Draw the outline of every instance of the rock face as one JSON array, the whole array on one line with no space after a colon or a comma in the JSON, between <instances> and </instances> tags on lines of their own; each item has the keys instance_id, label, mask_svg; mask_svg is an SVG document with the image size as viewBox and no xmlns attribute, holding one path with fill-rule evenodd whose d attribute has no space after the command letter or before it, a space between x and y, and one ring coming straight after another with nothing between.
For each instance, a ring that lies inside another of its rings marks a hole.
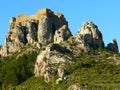
<instances>
[{"instance_id":1,"label":"rock face","mask_svg":"<svg viewBox=\"0 0 120 90\"><path fill-rule=\"evenodd\" d=\"M102 35L97 26L92 22L84 22L82 26L74 37L72 35L68 27L68 24L66 20L63 15L59 13L55 13L50 10L45 8L38 11L37 12L35 15L28 16L21 14L16 17L17 18L13 17L10 20L10 24L8 32L7 32L5 41L3 46L1 47L0 45L0 57L3 56L7 56L19 50L20 50L20 48L25 46L26 45L33 45L39 48L41 51L36 60L34 72L36 77L43 76L44 76L45 82L50 82L53 74L57 72L58 76L57 81L56 79L56 84L59 84L59 82L65 79L65 72L64 67L65 65L69 65L73 61L73 57L71 54L71 53L75 55L79 54L81 48L81 52L83 50L89 50L92 48L96 49L100 47L104 47L104 43L103 40ZM113 40L106 48L113 51L118 52L118 46L116 40ZM71 86L71 88L77 88L77 86L73 85L75 86ZM72 90L74 89L70 89L68 90ZM79 90L79 86L78 89L76 90Z\"/></svg>"},{"instance_id":2,"label":"rock face","mask_svg":"<svg viewBox=\"0 0 120 90\"><path fill-rule=\"evenodd\" d=\"M42 9L38 11L35 15L28 16L21 14L16 17L16 18L14 17L10 19L10 24L9 29L6 35L6 38L4 42L4 46L3 44L1 51L0 49L0 55L5 56L7 56L14 52L15 52L27 44L32 44L36 43L38 45L45 45L52 41L53 39L54 41L54 37L56 30L60 30L58 29L65 26L63 25L67 26L63 29L68 30L67 32L70 32L68 28L68 24L63 15L59 13L55 13L50 10L45 8L46 9ZM64 36L62 40L67 40L67 39L70 35L68 36ZM59 39L58 37L57 39ZM61 37L60 38L61 40Z\"/></svg>"},{"instance_id":3,"label":"rock face","mask_svg":"<svg viewBox=\"0 0 120 90\"><path fill-rule=\"evenodd\" d=\"M40 17L38 29L38 41L43 44L45 44L49 42L51 39L52 41L52 39L54 35L54 31L52 29L52 23L50 19L48 18L46 18L48 17L44 15Z\"/></svg>"},{"instance_id":4,"label":"rock face","mask_svg":"<svg viewBox=\"0 0 120 90\"><path fill-rule=\"evenodd\" d=\"M113 51L117 53L119 52L118 47L118 45L116 39L114 39L107 45L106 49Z\"/></svg>"},{"instance_id":5,"label":"rock face","mask_svg":"<svg viewBox=\"0 0 120 90\"><path fill-rule=\"evenodd\" d=\"M49 82L51 80L52 76L52 74L56 73L57 71L58 75L58 79L60 80L63 80L63 78L65 74L64 67L65 65L69 65L72 61L72 57L67 55L72 52L69 51L69 50L63 47L60 47L60 46L56 44L52 44L51 46L51 44L47 46L46 49L41 52L40 53L37 58L35 66L35 68L34 72L36 77L43 76L44 76L45 82Z\"/></svg>"},{"instance_id":6,"label":"rock face","mask_svg":"<svg viewBox=\"0 0 120 90\"><path fill-rule=\"evenodd\" d=\"M45 8L44 9L38 10L36 14L29 16L23 15L25 14L20 14L16 17L12 17L10 20L10 23L8 31L6 34L6 38L3 45L0 49L0 55L3 56L7 56L17 51L22 47L29 44L37 47L40 48L50 43L58 44L63 42L64 41L68 41L67 45L68 49L72 51L79 52L78 49L89 50L92 48L97 49L95 48L103 47L104 49L104 44L103 40L102 35L97 26L92 22L83 22L82 26L74 37L72 35L68 27L68 23L62 14L58 13L55 13L49 9ZM107 49L117 52L118 52L118 46L116 41L114 39L109 45L108 43ZM73 48L70 48L71 47Z\"/></svg>"},{"instance_id":7,"label":"rock face","mask_svg":"<svg viewBox=\"0 0 120 90\"><path fill-rule=\"evenodd\" d=\"M54 38L54 43L60 43L60 42L68 40L68 38L72 36L71 32L70 31L67 26L68 25L63 25L62 27L57 30L56 30Z\"/></svg>"},{"instance_id":8,"label":"rock face","mask_svg":"<svg viewBox=\"0 0 120 90\"><path fill-rule=\"evenodd\" d=\"M44 10L45 14L41 15L39 20L38 31L38 39L39 43L43 44L43 45L49 42L51 42L51 41L53 38L55 34L55 31L60 28L62 28L60 27L64 25L68 26L67 23L67 22L64 17L63 15L59 14L56 13L55 15L52 11L48 10L50 9L46 9Z\"/></svg>"},{"instance_id":9,"label":"rock face","mask_svg":"<svg viewBox=\"0 0 120 90\"><path fill-rule=\"evenodd\" d=\"M12 53L18 50L22 47L26 45L27 43L31 43L30 44L35 42L37 39L36 37L37 27L38 22L35 20L31 20L27 21L20 23L22 22L16 23L16 19L15 18L11 18L10 23L9 29L6 35L6 38L3 46L0 53L1 53L2 56L7 56L7 55Z\"/></svg>"},{"instance_id":10,"label":"rock face","mask_svg":"<svg viewBox=\"0 0 120 90\"><path fill-rule=\"evenodd\" d=\"M77 33L75 37L76 37L76 41L79 43L81 43L80 46L81 44L81 48L87 48L85 49L95 48L104 47L104 44L101 32L99 31L97 26L92 22L83 22L82 26L78 32Z\"/></svg>"}]
</instances>

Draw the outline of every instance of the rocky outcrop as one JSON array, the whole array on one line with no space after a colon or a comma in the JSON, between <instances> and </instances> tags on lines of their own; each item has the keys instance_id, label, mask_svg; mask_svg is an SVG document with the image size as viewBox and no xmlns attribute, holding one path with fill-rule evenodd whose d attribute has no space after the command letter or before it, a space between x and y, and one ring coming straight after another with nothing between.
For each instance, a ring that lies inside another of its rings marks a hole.
<instances>
[{"instance_id":1,"label":"rocky outcrop","mask_svg":"<svg viewBox=\"0 0 120 90\"><path fill-rule=\"evenodd\" d=\"M5 56L9 53L14 52L19 49L21 48L19 47L23 47L25 45L26 41L25 37L25 33L23 29L23 28L20 23L18 24L14 24L16 23L12 22L9 27L9 31L7 32L5 41L3 46L1 50L1 54L4 56Z\"/></svg>"},{"instance_id":2,"label":"rocky outcrop","mask_svg":"<svg viewBox=\"0 0 120 90\"><path fill-rule=\"evenodd\" d=\"M70 90L87 90L87 86L81 86L78 84L74 84L72 85L67 89Z\"/></svg>"},{"instance_id":3,"label":"rocky outcrop","mask_svg":"<svg viewBox=\"0 0 120 90\"><path fill-rule=\"evenodd\" d=\"M59 43L63 41L66 41L69 37L73 36L72 35L70 31L67 26L68 25L63 25L62 27L55 31L54 39L54 43Z\"/></svg>"},{"instance_id":4,"label":"rocky outcrop","mask_svg":"<svg viewBox=\"0 0 120 90\"><path fill-rule=\"evenodd\" d=\"M51 43L53 44L48 44L45 48L45 50L41 50L41 51L37 58L35 65L34 72L36 77L43 76L44 76L44 81L46 82L50 82L52 77L55 74L53 73L57 73L58 77L56 80L56 84L58 84L62 81L65 80L65 72L64 67L67 65L71 64L73 60L73 56L78 55L84 50L90 50L92 48L96 49L102 47L104 47L104 44L101 32L99 31L97 26L92 22L84 22L82 26L76 35L77 36L72 36L69 30L67 25L61 25L63 26L53 32L52 25L50 19L48 19L45 17L46 19L43 20L43 22L47 24L44 24L50 28L50 30L47 30L47 28L42 26L40 26L44 28L40 29L41 31L42 29L45 30L40 32L45 32L46 35L44 35L49 37L48 39L44 39L45 38L43 37L43 40L46 40L41 42L44 42L41 44L48 42L54 37L54 42ZM81 87L77 85L73 85L67 90L84 90L87 88L85 87ZM74 54L72 55L72 57L70 53ZM115 40L114 43L115 45ZM43 35L45 34L41 34ZM81 52L80 50L81 48ZM111 50L113 50L112 48ZM51 32L48 32L49 31ZM55 35L52 35L53 34Z\"/></svg>"},{"instance_id":5,"label":"rocky outcrop","mask_svg":"<svg viewBox=\"0 0 120 90\"><path fill-rule=\"evenodd\" d=\"M19 14L17 17L13 17L10 19L10 23L8 31L6 34L6 38L2 47L0 50L0 55L3 56L7 56L15 52L21 48L22 47L29 44L39 48L39 49L44 46L50 43L58 44L64 41L68 41L66 45L66 46L68 49L76 53L77 52L79 52L78 49L82 49L86 51L91 49L92 48L97 49L95 48L104 47L104 43L103 40L102 35L97 26L92 22L83 22L82 26L74 37L72 35L68 27L68 23L62 14L58 13L55 13L49 9L45 8L44 9L38 10L36 14L29 16L23 14ZM118 48L117 43L113 41L112 43L108 44L107 49L117 52L118 52ZM65 46L65 45L61 44L64 46Z\"/></svg>"},{"instance_id":6,"label":"rocky outcrop","mask_svg":"<svg viewBox=\"0 0 120 90\"><path fill-rule=\"evenodd\" d=\"M63 25L67 25L65 26L68 27L68 24L63 15L59 13L55 13L53 12L49 9L45 8L45 9L38 10L36 14L34 15L28 16L21 14L19 14L16 18L14 17L10 19L10 24L8 32L7 32L5 41L3 47L2 45L2 49L0 51L0 55L5 56L7 56L14 52L15 52L27 44L32 44L32 45L36 44L35 46L41 47L41 45L45 45L49 43L54 40L55 31L62 27ZM67 39L62 39L65 40Z\"/></svg>"},{"instance_id":7,"label":"rocky outcrop","mask_svg":"<svg viewBox=\"0 0 120 90\"><path fill-rule=\"evenodd\" d=\"M40 17L38 28L38 42L43 43L41 44L45 44L51 41L54 35L54 31L56 31L52 29L53 27L52 28L52 23L50 19L51 18L49 18L45 15L44 15Z\"/></svg>"},{"instance_id":8,"label":"rocky outcrop","mask_svg":"<svg viewBox=\"0 0 120 90\"><path fill-rule=\"evenodd\" d=\"M57 30L58 29L62 27L64 25L68 26L67 23L67 22L62 14L57 14L59 13L54 14L53 12L48 9L45 9L46 14L40 16L38 28L38 40L41 44L45 45L44 44L51 42L52 39L53 41L53 36L54 38L55 33Z\"/></svg>"},{"instance_id":9,"label":"rocky outcrop","mask_svg":"<svg viewBox=\"0 0 120 90\"><path fill-rule=\"evenodd\" d=\"M45 82L49 82L50 81L53 74L57 72L58 74L58 78L59 80L61 79L62 81L65 74L64 67L65 65L69 65L72 61L72 56L69 56L69 55L71 52L67 49L63 47L60 47L60 46L56 44L52 44L51 46L51 44L47 46L46 49L41 52L40 53L37 58L34 71L36 77L43 76L44 76L44 78Z\"/></svg>"},{"instance_id":10,"label":"rocky outcrop","mask_svg":"<svg viewBox=\"0 0 120 90\"><path fill-rule=\"evenodd\" d=\"M36 36L37 28L38 21L36 20L31 20L20 23L21 22L17 23L16 24L16 20L15 18L11 18L10 23L9 29L6 35L6 38L3 46L0 53L1 53L2 56L6 56L18 50L22 47L26 45L28 43L32 44L33 43L37 40Z\"/></svg>"},{"instance_id":11,"label":"rocky outcrop","mask_svg":"<svg viewBox=\"0 0 120 90\"><path fill-rule=\"evenodd\" d=\"M95 48L95 49L100 47L104 47L104 44L101 32L99 31L97 26L92 22L83 22L82 26L78 32L77 33L75 37L76 37L76 41L79 43L82 43L80 44L81 48L87 48L85 49Z\"/></svg>"},{"instance_id":12,"label":"rocky outcrop","mask_svg":"<svg viewBox=\"0 0 120 90\"><path fill-rule=\"evenodd\" d=\"M116 39L114 39L107 45L106 49L113 51L117 53L119 52L118 45Z\"/></svg>"},{"instance_id":13,"label":"rocky outcrop","mask_svg":"<svg viewBox=\"0 0 120 90\"><path fill-rule=\"evenodd\" d=\"M16 17L12 17L10 20L10 23L8 31L6 34L6 38L4 43L3 46L0 46L0 63L2 60L2 56L6 56L10 55L15 52L18 51L20 54L15 57L17 58L23 56L25 53L34 51L36 50L41 51L40 52L35 63L34 71L35 77L38 77L43 76L45 82L50 82L51 80L55 75L56 82L54 83L58 84L62 81L64 80L68 80L68 82L71 78L70 79L69 74L67 78L66 75L65 66L69 65L75 61L73 57L80 58L77 56L82 56L84 51L87 51L91 49L96 49L102 47L104 48L104 44L103 40L102 35L97 26L92 22L83 22L82 26L74 37L72 35L68 27L68 24L66 20L63 15L59 13L55 13L50 10L45 8L40 10L34 15L28 16L21 14ZM106 49L111 50L118 53L118 47L117 42L114 38L111 43L110 42L106 48ZM86 90L87 87L83 86L81 86L78 84L73 84L67 89L70 90ZM118 59L114 57L113 60L117 63L115 64L119 64ZM25 45L26 47L25 51L20 51L22 47L24 47ZM27 45L31 46L33 47L27 49Z\"/></svg>"}]
</instances>

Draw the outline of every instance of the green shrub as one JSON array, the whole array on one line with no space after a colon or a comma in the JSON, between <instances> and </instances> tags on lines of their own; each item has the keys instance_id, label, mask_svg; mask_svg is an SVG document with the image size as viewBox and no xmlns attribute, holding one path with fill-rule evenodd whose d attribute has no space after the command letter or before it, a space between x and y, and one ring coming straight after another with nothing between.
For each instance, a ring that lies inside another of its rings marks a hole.
<instances>
[{"instance_id":1,"label":"green shrub","mask_svg":"<svg viewBox=\"0 0 120 90\"><path fill-rule=\"evenodd\" d=\"M3 59L5 60L1 63L0 64L0 81L6 85L17 85L21 83L27 79L28 78L34 75L34 66L37 55L37 52L30 52L27 54L25 54L16 59L16 57L6 58Z\"/></svg>"}]
</instances>

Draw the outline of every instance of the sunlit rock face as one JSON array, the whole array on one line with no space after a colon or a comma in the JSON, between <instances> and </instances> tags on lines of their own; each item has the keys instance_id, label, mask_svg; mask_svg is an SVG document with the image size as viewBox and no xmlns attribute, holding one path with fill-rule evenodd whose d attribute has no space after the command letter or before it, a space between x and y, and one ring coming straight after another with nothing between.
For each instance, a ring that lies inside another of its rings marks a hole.
<instances>
[{"instance_id":1,"label":"sunlit rock face","mask_svg":"<svg viewBox=\"0 0 120 90\"><path fill-rule=\"evenodd\" d=\"M62 81L65 75L65 72L64 67L67 65L71 64L73 60L72 56L69 56L69 55L71 52L67 49L56 44L51 44L47 46L45 50L41 51L39 55L37 56L37 60L36 60L34 72L36 77L44 76L45 83L46 82L50 82L51 80L52 75L57 72L58 76L58 79L62 79Z\"/></svg>"},{"instance_id":2,"label":"sunlit rock face","mask_svg":"<svg viewBox=\"0 0 120 90\"><path fill-rule=\"evenodd\" d=\"M10 20L10 24L8 30L7 34L6 32L6 37L3 45L0 51L0 55L5 56L7 56L18 50L22 47L26 45L26 44L30 44L45 45L49 43L54 40L55 31L62 27L63 25L67 25L65 26L68 27L68 24L66 20L63 15L59 13L55 13L49 9L45 8L44 9L38 10L36 14L29 16L22 14L20 14L16 17L12 17ZM62 39L65 40L67 39Z\"/></svg>"},{"instance_id":3,"label":"sunlit rock face","mask_svg":"<svg viewBox=\"0 0 120 90\"><path fill-rule=\"evenodd\" d=\"M104 47L104 44L101 32L99 31L97 26L92 22L83 22L82 26L77 33L75 37L76 37L76 41L81 43L80 46L81 44L81 48L87 48L85 49L95 48Z\"/></svg>"},{"instance_id":4,"label":"sunlit rock face","mask_svg":"<svg viewBox=\"0 0 120 90\"><path fill-rule=\"evenodd\" d=\"M11 55L15 52L21 50L22 47L26 46L31 46L39 50L40 52L37 57L34 68L34 71L35 77L44 77L44 81L46 82L50 82L54 74L57 74L56 83L56 84L60 84L59 83L67 78L66 75L65 66L69 65L74 62L74 57L85 51L88 51L92 49L96 49L101 47L104 48L104 44L103 40L102 35L97 26L92 22L83 22L82 26L80 28L75 36L72 36L68 26L68 23L62 14L58 13L55 13L49 9L45 8L45 9L38 10L36 14L29 16L25 16L27 15L20 14L16 17L12 17L10 20L10 23L3 46L0 46L0 62L2 56L7 56ZM118 52L118 47L117 42L114 38L111 43L110 42L106 48L106 49L111 50L115 52ZM78 89L82 88L77 85L71 85L68 90Z\"/></svg>"},{"instance_id":5,"label":"sunlit rock face","mask_svg":"<svg viewBox=\"0 0 120 90\"><path fill-rule=\"evenodd\" d=\"M68 25L63 25L62 27L55 31L54 39L54 43L57 43L55 44L62 42L63 41L67 41L69 37L73 36L72 35L70 31L67 26Z\"/></svg>"},{"instance_id":6,"label":"sunlit rock face","mask_svg":"<svg viewBox=\"0 0 120 90\"><path fill-rule=\"evenodd\" d=\"M54 36L56 31L64 25L66 25L68 27L67 21L65 19L63 15L59 13L55 13L55 15L51 10L47 9L44 9L45 14L44 12L44 14L40 16L39 20L38 29L38 42L44 45L47 43L51 42L52 39L53 41Z\"/></svg>"}]
</instances>

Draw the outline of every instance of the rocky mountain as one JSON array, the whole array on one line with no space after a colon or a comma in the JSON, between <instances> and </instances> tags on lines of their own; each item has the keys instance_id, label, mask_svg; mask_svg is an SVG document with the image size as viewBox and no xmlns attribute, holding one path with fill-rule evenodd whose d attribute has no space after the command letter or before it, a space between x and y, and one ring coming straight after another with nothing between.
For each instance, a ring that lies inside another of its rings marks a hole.
<instances>
[{"instance_id":1,"label":"rocky mountain","mask_svg":"<svg viewBox=\"0 0 120 90\"><path fill-rule=\"evenodd\" d=\"M3 56L7 56L12 53L18 50L22 47L23 47L27 44L33 44L39 46L37 47L41 47L41 45L45 45L50 42L54 40L52 39L55 38L55 44L57 41L57 43L68 39L71 35L71 33L68 28L68 24L63 15L59 13L55 13L53 12L49 9L45 8L45 9L40 10L34 15L28 16L21 14L16 17L17 18L13 17L10 19L10 23L8 31L6 34L6 38L3 46L0 52L1 55ZM59 38L59 37L61 37L60 41ZM56 34L58 35L55 35Z\"/></svg>"},{"instance_id":2,"label":"rocky mountain","mask_svg":"<svg viewBox=\"0 0 120 90\"><path fill-rule=\"evenodd\" d=\"M70 37L72 36L72 35L68 27L68 23L62 14L58 13L55 13L49 9L45 8L45 9L38 10L36 14L29 16L28 16L21 14L16 17L17 18L13 17L10 20L10 24L8 30L8 31L6 34L6 38L3 45L1 51L0 49L0 54L3 56L7 56L23 47L27 44L32 44L40 48L40 47L45 45L53 41L56 44L66 40ZM83 25L74 37L75 37L75 42L79 43L79 47L83 48L84 49L90 49L91 47L94 48L104 47L104 44L101 32L99 31L97 26L92 22L83 22ZM111 45L111 44L107 46L107 49L112 50L118 52L118 49L117 42L114 40L116 42L115 45Z\"/></svg>"},{"instance_id":3,"label":"rocky mountain","mask_svg":"<svg viewBox=\"0 0 120 90\"><path fill-rule=\"evenodd\" d=\"M4 42L3 46L0 46L0 56L3 58L8 58L13 57L13 61L20 58L23 57L22 60L27 59L28 52L31 56L35 52L37 53L36 60L33 66L33 61L30 62L32 62L32 67L34 66L34 76L38 78L39 77L43 77L45 82L50 83L53 79L54 74L55 76L55 84L59 84L63 81L70 80L67 76L68 73L65 66L69 66L75 64L76 60L83 54L84 57L89 57L95 58L95 61L92 61L92 63L97 63L97 61L96 61L98 57L102 56L104 51L103 49L107 50L108 52L111 51L115 53L119 53L117 42L115 39L111 40L113 41L106 46L105 47L102 35L98 28L92 21L84 22L83 23L81 27L78 31L76 35L72 35L70 29L69 31L68 23L63 15L59 13L55 13L49 9L45 8L44 9L38 10L36 14L29 16L28 16L21 14L16 17L12 17L10 20L10 24L8 30L6 34L6 38ZM86 90L86 86L81 87L77 84L73 84L67 89L70 90ZM106 54L105 55L105 59L111 59L111 58L116 62L114 63L119 63L119 60L116 59L119 57L115 56L111 57ZM97 54L92 54L93 52L90 53L91 50L98 50ZM19 80L20 76L17 72L17 76ZM29 60L33 59L30 55ZM99 52L99 49L102 49L103 51ZM84 64L79 64L82 66L84 67ZM29 62L28 66L31 65ZM90 67L86 65L85 67ZM80 88L84 88L85 89L80 89ZM18 71L21 70L20 68ZM3 61L5 60L0 60Z\"/></svg>"}]
</instances>

